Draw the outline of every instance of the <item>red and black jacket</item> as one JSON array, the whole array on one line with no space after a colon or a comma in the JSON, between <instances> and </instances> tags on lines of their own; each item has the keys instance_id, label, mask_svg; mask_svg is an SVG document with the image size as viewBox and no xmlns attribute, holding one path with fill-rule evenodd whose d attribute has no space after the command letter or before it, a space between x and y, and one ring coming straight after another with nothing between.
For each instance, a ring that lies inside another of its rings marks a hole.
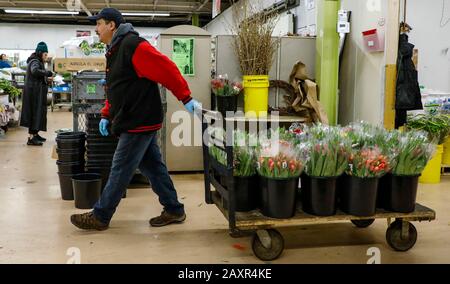
<instances>
[{"instance_id":1,"label":"red and black jacket","mask_svg":"<svg viewBox=\"0 0 450 284\"><path fill-rule=\"evenodd\" d=\"M159 130L162 126L164 115L159 91L158 83L170 90L177 98L185 104L191 100L191 92L186 81L181 74L176 66L169 58L158 51L146 40L133 33L127 33L120 42L110 48L106 55L107 60L106 79L106 89L107 99L102 110L102 117L110 119L112 133L116 135L125 132L133 133L148 132Z\"/></svg>"}]
</instances>

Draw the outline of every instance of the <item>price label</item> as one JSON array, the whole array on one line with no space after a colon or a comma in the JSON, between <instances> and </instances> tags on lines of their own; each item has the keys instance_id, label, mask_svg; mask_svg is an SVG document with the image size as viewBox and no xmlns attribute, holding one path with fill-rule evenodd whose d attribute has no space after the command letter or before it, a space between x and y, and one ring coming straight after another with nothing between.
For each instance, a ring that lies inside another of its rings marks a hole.
<instances>
[{"instance_id":1,"label":"price label","mask_svg":"<svg viewBox=\"0 0 450 284\"><path fill-rule=\"evenodd\" d=\"M96 92L96 85L94 84L87 84L86 93L89 94L95 94Z\"/></svg>"}]
</instances>

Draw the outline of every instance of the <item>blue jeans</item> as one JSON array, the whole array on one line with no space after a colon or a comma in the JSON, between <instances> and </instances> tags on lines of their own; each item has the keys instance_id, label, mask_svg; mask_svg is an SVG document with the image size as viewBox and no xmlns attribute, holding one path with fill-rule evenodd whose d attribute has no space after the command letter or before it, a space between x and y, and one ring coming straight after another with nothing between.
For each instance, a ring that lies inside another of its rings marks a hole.
<instances>
[{"instance_id":1,"label":"blue jeans","mask_svg":"<svg viewBox=\"0 0 450 284\"><path fill-rule=\"evenodd\" d=\"M150 180L153 191L159 196L159 201L167 212L178 215L184 213L184 205L178 202L177 195L174 185L168 173L167 167L162 160L160 150L158 145L156 132L151 133L137 134L122 133L116 150L114 154L110 175L107 183L100 198L94 206L93 214L104 223L109 224L110 221L137 168Z\"/></svg>"}]
</instances>

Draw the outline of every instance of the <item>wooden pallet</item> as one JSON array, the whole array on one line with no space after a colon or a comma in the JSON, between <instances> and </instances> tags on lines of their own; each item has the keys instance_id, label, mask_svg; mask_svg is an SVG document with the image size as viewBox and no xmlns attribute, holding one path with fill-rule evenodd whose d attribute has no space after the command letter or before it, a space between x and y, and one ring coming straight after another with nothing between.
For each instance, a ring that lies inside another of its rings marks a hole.
<instances>
[{"instance_id":1,"label":"wooden pallet","mask_svg":"<svg viewBox=\"0 0 450 284\"><path fill-rule=\"evenodd\" d=\"M420 204L416 204L416 208L414 212L410 213L406 213L390 212L379 208L374 216L366 217L362 217L350 215L338 210L335 215L326 217L310 215L306 213L298 205L296 213L292 218L286 219L276 219L264 216L259 210L255 210L247 212L236 212L236 228L240 230L251 230L264 229L276 227L280 227L301 225L322 224L332 222L357 220L380 219L402 219L406 221L430 221L434 220L436 216L435 211ZM222 201L218 192L212 192L213 201L228 220L228 210L222 206Z\"/></svg>"}]
</instances>

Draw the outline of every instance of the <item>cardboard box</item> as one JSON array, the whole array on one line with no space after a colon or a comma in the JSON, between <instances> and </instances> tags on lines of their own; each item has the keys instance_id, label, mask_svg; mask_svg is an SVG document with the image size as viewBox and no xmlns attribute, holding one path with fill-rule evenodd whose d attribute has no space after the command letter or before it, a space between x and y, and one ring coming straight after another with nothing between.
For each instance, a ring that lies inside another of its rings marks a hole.
<instances>
[{"instance_id":1,"label":"cardboard box","mask_svg":"<svg viewBox=\"0 0 450 284\"><path fill-rule=\"evenodd\" d=\"M104 58L105 56L105 50L94 49L90 50L90 54L85 54L81 49L81 48L74 46L70 46L72 47L62 47L57 49L56 52L56 58Z\"/></svg>"},{"instance_id":2,"label":"cardboard box","mask_svg":"<svg viewBox=\"0 0 450 284\"><path fill-rule=\"evenodd\" d=\"M89 71L106 71L106 58L54 58L54 72L68 72Z\"/></svg>"}]
</instances>

